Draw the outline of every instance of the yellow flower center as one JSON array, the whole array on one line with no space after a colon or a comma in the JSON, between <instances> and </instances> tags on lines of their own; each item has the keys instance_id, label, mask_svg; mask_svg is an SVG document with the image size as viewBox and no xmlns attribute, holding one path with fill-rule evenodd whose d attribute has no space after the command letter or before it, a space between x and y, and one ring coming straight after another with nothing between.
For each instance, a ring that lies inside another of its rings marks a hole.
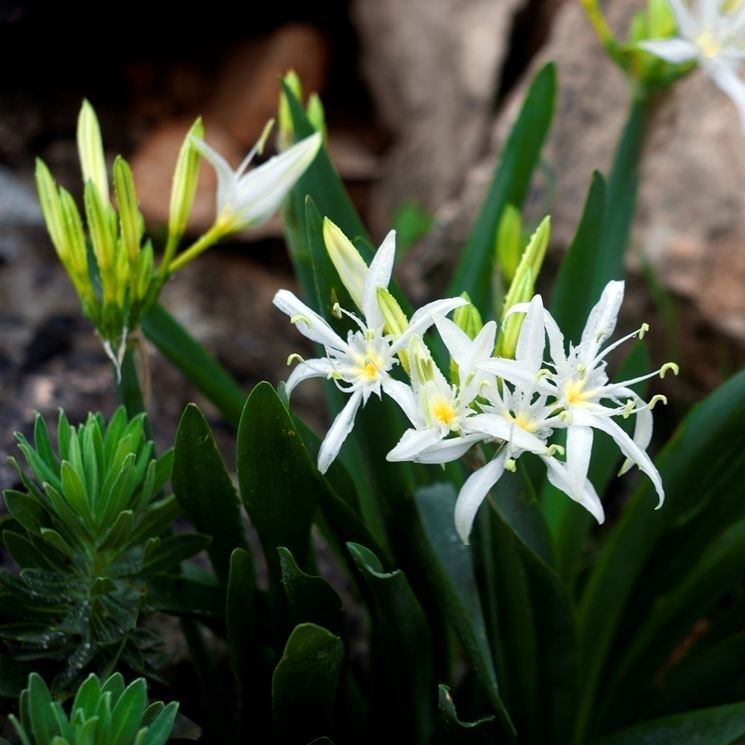
<instances>
[{"instance_id":1,"label":"yellow flower center","mask_svg":"<svg viewBox=\"0 0 745 745\"><path fill-rule=\"evenodd\" d=\"M373 381L377 379L379 374L378 368L372 361L368 361L361 369L361 373L362 377L369 381Z\"/></svg>"},{"instance_id":2,"label":"yellow flower center","mask_svg":"<svg viewBox=\"0 0 745 745\"><path fill-rule=\"evenodd\" d=\"M530 433L534 432L536 430L536 426L530 418L523 413L518 413L514 418L514 422L522 429Z\"/></svg>"},{"instance_id":3,"label":"yellow flower center","mask_svg":"<svg viewBox=\"0 0 745 745\"><path fill-rule=\"evenodd\" d=\"M451 403L446 398L437 398L430 406L430 411L432 418L444 426L451 427L457 418L457 412Z\"/></svg>"},{"instance_id":4,"label":"yellow flower center","mask_svg":"<svg viewBox=\"0 0 745 745\"><path fill-rule=\"evenodd\" d=\"M571 380L565 385L564 394L567 403L571 405L580 405L589 397L588 393L584 391L585 380Z\"/></svg>"},{"instance_id":5,"label":"yellow flower center","mask_svg":"<svg viewBox=\"0 0 745 745\"><path fill-rule=\"evenodd\" d=\"M710 32L706 31L699 36L696 40L696 44L704 56L708 58L714 58L721 52L722 46L721 42Z\"/></svg>"}]
</instances>

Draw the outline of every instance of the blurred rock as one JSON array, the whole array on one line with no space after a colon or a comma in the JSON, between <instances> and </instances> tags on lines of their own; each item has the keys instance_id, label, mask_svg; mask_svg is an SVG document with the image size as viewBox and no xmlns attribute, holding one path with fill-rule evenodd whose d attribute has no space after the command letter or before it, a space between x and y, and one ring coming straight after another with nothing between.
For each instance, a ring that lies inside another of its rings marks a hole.
<instances>
[{"instance_id":1,"label":"blurred rock","mask_svg":"<svg viewBox=\"0 0 745 745\"><path fill-rule=\"evenodd\" d=\"M486 141L500 66L505 56L515 13L525 0L410 0L405 5L393 0L356 0L352 8L362 43L362 67L371 85L378 108L393 137L392 148L387 154L374 195L372 220L378 233L386 230L392 215L401 203L415 196L428 209L435 210L460 189L466 169L478 156Z\"/></svg>"},{"instance_id":2,"label":"blurred rock","mask_svg":"<svg viewBox=\"0 0 745 745\"><path fill-rule=\"evenodd\" d=\"M636 265L640 254L649 260L663 285L688 299L714 327L745 340L745 176L745 145L733 103L702 74L697 72L678 84L655 108L644 155L639 204L630 261ZM550 38L496 123L490 155L469 174L469 187L454 209L460 215L474 216L496 158L535 70L547 60L556 60L559 76L559 97L555 122L543 155L551 176L537 179L527 204L533 219L551 212L555 248L567 247L579 219L592 171L597 168L607 172L630 100L624 78L604 54L578 4L565 3L556 16ZM631 12L639 7L633 0L610 0L604 5L612 25L624 33Z\"/></svg>"},{"instance_id":3,"label":"blurred rock","mask_svg":"<svg viewBox=\"0 0 745 745\"><path fill-rule=\"evenodd\" d=\"M238 165L260 135L267 121L276 116L280 78L288 69L296 69L307 91L321 90L325 81L327 62L327 42L321 33L312 26L294 24L282 27L266 38L248 41L237 47L227 56L210 88L210 94L190 116L162 122L145 139L133 155L131 161L143 213L148 221L158 225L167 223L173 169L184 137L197 115L203 115L207 141L214 147L234 166ZM190 226L195 232L208 228L214 218L215 175L212 168L204 162ZM272 229L263 231L263 235L279 233L276 223Z\"/></svg>"}]
</instances>

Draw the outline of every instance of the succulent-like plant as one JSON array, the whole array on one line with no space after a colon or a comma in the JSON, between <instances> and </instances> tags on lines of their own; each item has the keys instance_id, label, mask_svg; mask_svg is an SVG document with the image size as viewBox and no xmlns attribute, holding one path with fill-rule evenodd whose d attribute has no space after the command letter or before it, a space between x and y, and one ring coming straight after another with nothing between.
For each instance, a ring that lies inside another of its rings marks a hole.
<instances>
[{"instance_id":1,"label":"succulent-like plant","mask_svg":"<svg viewBox=\"0 0 745 745\"><path fill-rule=\"evenodd\" d=\"M141 677L125 687L124 679L120 673L112 675L102 682L97 675L90 674L77 691L68 715L60 703L54 700L42 677L33 672L29 677L27 688L21 693L19 709L20 720L13 716L9 717L23 745L76 745L84 743L91 745L161 745L167 741L172 731L178 708L177 701L165 705L159 701L148 705L146 681Z\"/></svg>"},{"instance_id":2,"label":"succulent-like plant","mask_svg":"<svg viewBox=\"0 0 745 745\"><path fill-rule=\"evenodd\" d=\"M24 489L7 490L4 496L10 516L2 533L3 543L19 566L19 575L0 569L0 605L3 609L0 636L15 658L63 663L53 687L68 688L91 663L98 669L110 669L120 663L137 672L149 671L158 637L136 625L148 598L148 581L154 575L178 568L181 560L200 549L204 541L194 536L167 536L179 511L174 499L161 493L170 476L172 457L171 450L155 459L152 444L146 433L144 415L129 420L121 407L107 424L101 414L91 414L84 424L74 428L62 412L59 416L56 451L43 418L37 415L32 443L20 434L16 436L26 463L25 470L11 457Z\"/></svg>"}]
</instances>

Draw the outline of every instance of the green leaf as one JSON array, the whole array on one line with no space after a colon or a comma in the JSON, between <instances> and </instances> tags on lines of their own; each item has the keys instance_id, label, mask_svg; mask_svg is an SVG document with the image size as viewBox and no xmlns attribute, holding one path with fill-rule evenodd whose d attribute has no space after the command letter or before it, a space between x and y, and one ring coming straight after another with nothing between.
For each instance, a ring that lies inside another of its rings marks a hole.
<instances>
[{"instance_id":1,"label":"green leaf","mask_svg":"<svg viewBox=\"0 0 745 745\"><path fill-rule=\"evenodd\" d=\"M154 573L176 568L182 562L208 547L211 541L210 536L191 533L189 534L181 534L167 537L155 544L151 550L146 549L143 564L144 570L148 573Z\"/></svg>"},{"instance_id":2,"label":"green leaf","mask_svg":"<svg viewBox=\"0 0 745 745\"><path fill-rule=\"evenodd\" d=\"M179 705L178 702L171 702L163 709L153 722L147 729L147 734L142 741L142 745L164 745L168 740L173 729Z\"/></svg>"},{"instance_id":3,"label":"green leaf","mask_svg":"<svg viewBox=\"0 0 745 745\"><path fill-rule=\"evenodd\" d=\"M501 720L514 732L514 728L500 695L488 640L478 592L475 581L470 551L460 540L455 529L453 516L456 494L452 484L445 483L419 489L414 496L425 534L421 539L428 541L431 552L431 562L428 568L435 580L446 617L457 633L466 655L478 679L488 695L490 704Z\"/></svg>"},{"instance_id":4,"label":"green leaf","mask_svg":"<svg viewBox=\"0 0 745 745\"><path fill-rule=\"evenodd\" d=\"M634 703L643 698L644 688L640 683L653 678L654 674L674 652L676 646L684 642L695 622L706 615L725 594L733 589L745 574L745 519L729 528L708 548L669 592L656 599L648 617L625 649L623 657L613 671L610 680L603 693L607 709L613 712L611 720L627 721L629 717L617 712L634 711Z\"/></svg>"},{"instance_id":5,"label":"green leaf","mask_svg":"<svg viewBox=\"0 0 745 745\"><path fill-rule=\"evenodd\" d=\"M331 585L324 578L305 573L298 566L291 552L286 547L278 547L278 551L281 571L281 580L287 597L292 624L309 622L322 626L337 634L342 632L344 624L344 617L341 600Z\"/></svg>"},{"instance_id":6,"label":"green leaf","mask_svg":"<svg viewBox=\"0 0 745 745\"><path fill-rule=\"evenodd\" d=\"M234 549L247 547L242 527L240 509L235 489L223 461L211 430L204 416L196 405L190 403L183 413L178 428L172 476L174 493L183 510L197 530L212 537L208 552L216 573L223 583L227 582L230 564L230 556Z\"/></svg>"},{"instance_id":7,"label":"green leaf","mask_svg":"<svg viewBox=\"0 0 745 745\"><path fill-rule=\"evenodd\" d=\"M247 550L239 548L234 550L231 556L229 578L228 577L225 617L230 664L234 674L242 688L249 689L251 680L251 675L254 670L254 661L256 637L256 624L255 575L252 557Z\"/></svg>"},{"instance_id":8,"label":"green leaf","mask_svg":"<svg viewBox=\"0 0 745 745\"><path fill-rule=\"evenodd\" d=\"M496 638L491 642L498 662L501 691L520 736L528 742L559 743L571 742L577 707L578 679L576 624L572 602L566 588L554 571L522 540L520 536L501 516L498 510L493 508L481 518L474 536L474 553L482 556L482 545L491 569L488 576L496 607ZM490 529L485 537L483 527Z\"/></svg>"},{"instance_id":9,"label":"green leaf","mask_svg":"<svg viewBox=\"0 0 745 745\"><path fill-rule=\"evenodd\" d=\"M595 277L600 273L600 251L604 222L605 195L606 191L604 179L600 173L594 172L580 221L574 238L562 260L554 287L551 304L551 311L566 339L579 340L590 310L600 297Z\"/></svg>"},{"instance_id":10,"label":"green leaf","mask_svg":"<svg viewBox=\"0 0 745 745\"><path fill-rule=\"evenodd\" d=\"M579 617L583 678L582 727L589 725L590 714L596 710L594 698L601 680L605 665L624 613L647 611L635 605L634 591L645 574L657 570L651 558L658 542L679 523L704 514L708 504L715 508L718 500L739 494L745 475L745 452L740 445L742 429L745 424L745 370L716 390L688 414L657 460L666 493L666 501L661 510L655 511L656 498L647 479L643 479L630 501L620 521L612 531L605 544L587 584L581 600Z\"/></svg>"},{"instance_id":11,"label":"green leaf","mask_svg":"<svg viewBox=\"0 0 745 745\"><path fill-rule=\"evenodd\" d=\"M309 551L309 532L323 486L316 468L311 462L300 438L294 428L291 416L269 383L260 383L254 388L246 402L238 431L236 459L242 500L259 534L270 571L275 580L280 577L277 547L285 546L304 563Z\"/></svg>"},{"instance_id":12,"label":"green leaf","mask_svg":"<svg viewBox=\"0 0 745 745\"><path fill-rule=\"evenodd\" d=\"M469 743L494 743L494 715L488 716L469 722L464 722L459 718L449 686L439 683L438 690L438 704L442 725L442 736L439 741L443 743L461 743L465 745Z\"/></svg>"},{"instance_id":13,"label":"green leaf","mask_svg":"<svg viewBox=\"0 0 745 745\"><path fill-rule=\"evenodd\" d=\"M147 690L144 678L140 678L129 684L114 707L112 713L112 738L111 745L128 745L133 740L141 725L142 718L147 704Z\"/></svg>"},{"instance_id":14,"label":"green leaf","mask_svg":"<svg viewBox=\"0 0 745 745\"><path fill-rule=\"evenodd\" d=\"M395 728L406 742L427 743L432 735L435 713L432 692L434 688L432 639L425 614L404 573L400 569L386 574L378 557L363 546L349 543L348 548L354 559L372 598L375 615L373 644L377 642L371 655L373 664L378 663L383 691L380 701L391 701L385 709L397 708L398 720Z\"/></svg>"},{"instance_id":15,"label":"green leaf","mask_svg":"<svg viewBox=\"0 0 745 745\"><path fill-rule=\"evenodd\" d=\"M549 63L538 72L529 89L521 110L502 151L499 163L469 239L464 248L446 295L458 295L465 290L484 318L492 317L494 312L492 294L493 249L499 220L506 205L511 204L518 207L522 204L553 116L556 88L556 73L553 64Z\"/></svg>"},{"instance_id":16,"label":"green leaf","mask_svg":"<svg viewBox=\"0 0 745 745\"><path fill-rule=\"evenodd\" d=\"M101 682L95 674L91 673L83 682L75 695L70 712L70 716L73 716L77 710L81 710L86 718L92 717L96 713L96 709L101 693Z\"/></svg>"},{"instance_id":17,"label":"green leaf","mask_svg":"<svg viewBox=\"0 0 745 745\"><path fill-rule=\"evenodd\" d=\"M20 533L10 530L5 530L2 534L2 540L5 547L19 567L24 568L36 568L48 570L52 570L56 567L54 561L43 552L39 550L30 540Z\"/></svg>"},{"instance_id":18,"label":"green leaf","mask_svg":"<svg viewBox=\"0 0 745 745\"><path fill-rule=\"evenodd\" d=\"M272 707L274 720L280 732L293 735L293 739L299 740L303 736L307 741L330 729L344 650L341 640L326 629L310 623L297 625L288 640L282 657L275 669L272 679Z\"/></svg>"},{"instance_id":19,"label":"green leaf","mask_svg":"<svg viewBox=\"0 0 745 745\"><path fill-rule=\"evenodd\" d=\"M36 673L31 673L28 682L28 719L30 726L30 731L37 745L47 745L57 732L56 721L53 712L52 699L49 690L41 677Z\"/></svg>"},{"instance_id":20,"label":"green leaf","mask_svg":"<svg viewBox=\"0 0 745 745\"><path fill-rule=\"evenodd\" d=\"M745 702L730 705L698 710L641 723L630 728L610 735L596 741L596 745L732 745L745 735Z\"/></svg>"},{"instance_id":21,"label":"green leaf","mask_svg":"<svg viewBox=\"0 0 745 745\"><path fill-rule=\"evenodd\" d=\"M161 305L155 305L142 318L142 328L146 336L161 352L170 361L183 372L187 379L215 405L229 423L237 427L246 396L243 391L213 356L208 353Z\"/></svg>"},{"instance_id":22,"label":"green leaf","mask_svg":"<svg viewBox=\"0 0 745 745\"><path fill-rule=\"evenodd\" d=\"M185 617L189 617L209 619L223 619L225 609L225 594L224 589L212 584L208 584L183 577L164 575L154 575L148 577L148 585L150 589L149 601L153 608L160 611Z\"/></svg>"}]
</instances>

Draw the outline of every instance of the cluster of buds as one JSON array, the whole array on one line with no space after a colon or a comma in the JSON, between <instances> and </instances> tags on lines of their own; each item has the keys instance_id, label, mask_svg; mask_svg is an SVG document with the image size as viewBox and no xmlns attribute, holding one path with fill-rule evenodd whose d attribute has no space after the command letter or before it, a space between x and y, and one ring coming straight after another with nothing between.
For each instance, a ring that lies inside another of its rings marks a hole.
<instances>
[{"instance_id":1,"label":"cluster of buds","mask_svg":"<svg viewBox=\"0 0 745 745\"><path fill-rule=\"evenodd\" d=\"M270 121L258 142L236 171L203 140L204 128L199 118L188 131L180 150L173 177L167 238L160 261L156 264L153 242L145 236L145 222L140 211L131 168L121 156L116 157L112 169L115 204L111 199L108 174L100 128L94 110L88 102L83 103L78 122L77 141L84 186L82 216L71 193L57 185L48 168L41 160L37 160L36 179L43 215L55 248L79 296L84 313L93 323L118 371L126 348L129 334L138 328L142 316L157 300L163 284L175 272L225 236L263 223L277 211L284 197L313 160L321 144L322 136L316 133L248 172L248 167L256 154L262 151L271 128ZM201 156L205 156L217 171L216 215L213 225L189 247L177 255L179 245L186 231L195 196Z\"/></svg>"},{"instance_id":2,"label":"cluster of buds","mask_svg":"<svg viewBox=\"0 0 745 745\"><path fill-rule=\"evenodd\" d=\"M466 480L455 506L455 526L466 543L478 508L505 471L515 471L518 457L528 451L544 461L549 481L587 509L601 523L604 519L603 505L587 476L595 429L604 432L615 441L626 460L622 472L635 463L651 480L662 504L664 493L659 473L645 451L652 437L652 407L665 397L656 396L646 403L630 386L678 367L673 363L633 380L612 383L606 373L606 356L623 341L644 335L646 325L613 344L604 346L614 330L624 293L624 282L610 281L590 314L580 341L566 349L563 335L534 290L535 277L543 259L550 233L548 218L541 223L516 261L506 262L513 279L506 294L500 333L494 320L484 324L465 296L433 301L407 317L388 288L394 263L395 235L391 230L369 265L339 228L326 218L323 231L327 252L360 315L335 305L335 315L353 322L345 337L287 290L280 290L273 301L303 335L324 347L325 357L300 360L287 381L288 396L301 381L318 376L329 379L350 398L332 424L319 450L318 467L323 473L338 454L358 412L373 394L390 396L400 407L411 424L386 459L438 465L462 458L473 446L483 446L493 457ZM439 368L423 334L434 326L450 355L449 378ZM614 420L636 416L636 426L632 437ZM553 435L560 430L567 436L560 444Z\"/></svg>"}]
</instances>

